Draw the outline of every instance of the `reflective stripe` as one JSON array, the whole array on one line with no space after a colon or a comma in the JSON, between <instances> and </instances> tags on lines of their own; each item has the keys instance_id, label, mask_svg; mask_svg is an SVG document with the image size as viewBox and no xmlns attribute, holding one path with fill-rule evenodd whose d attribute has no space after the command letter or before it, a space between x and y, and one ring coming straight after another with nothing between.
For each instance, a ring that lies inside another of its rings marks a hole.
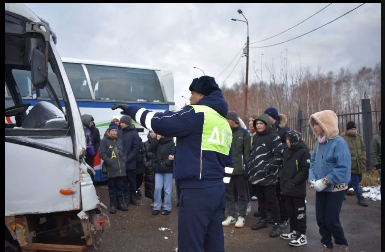
<instances>
[{"instance_id":1,"label":"reflective stripe","mask_svg":"<svg viewBox=\"0 0 385 252\"><path fill-rule=\"evenodd\" d=\"M233 173L233 169L235 169L230 167L225 167L225 173L228 174L232 174Z\"/></svg>"},{"instance_id":2,"label":"reflective stripe","mask_svg":"<svg viewBox=\"0 0 385 252\"><path fill-rule=\"evenodd\" d=\"M151 120L155 114L155 112L148 112L145 119L145 126L148 130L152 131L151 124Z\"/></svg>"},{"instance_id":3,"label":"reflective stripe","mask_svg":"<svg viewBox=\"0 0 385 252\"><path fill-rule=\"evenodd\" d=\"M137 112L135 116L135 121L140 124L140 120L142 115L146 109L144 108L140 108Z\"/></svg>"},{"instance_id":4,"label":"reflective stripe","mask_svg":"<svg viewBox=\"0 0 385 252\"><path fill-rule=\"evenodd\" d=\"M230 177L224 177L223 180L224 183L229 183L230 181Z\"/></svg>"}]
</instances>

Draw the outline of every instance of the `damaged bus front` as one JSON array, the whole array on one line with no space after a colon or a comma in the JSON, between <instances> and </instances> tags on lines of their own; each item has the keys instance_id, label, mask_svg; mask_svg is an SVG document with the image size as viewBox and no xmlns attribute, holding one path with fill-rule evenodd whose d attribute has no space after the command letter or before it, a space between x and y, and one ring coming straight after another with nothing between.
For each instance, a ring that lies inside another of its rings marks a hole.
<instances>
[{"instance_id":1,"label":"damaged bus front","mask_svg":"<svg viewBox=\"0 0 385 252\"><path fill-rule=\"evenodd\" d=\"M105 205L100 202L89 174L95 172L83 161L87 144L78 106L56 47L56 36L47 23L24 5L5 3L5 10L5 247L5 251L18 248L24 251L39 250L62 250L81 251L86 248L85 244L99 248L102 234L109 226L108 217L100 211ZM80 225L83 230L84 245L53 244L45 241L45 234L55 234L60 238L66 236L69 228Z\"/></svg>"}]
</instances>

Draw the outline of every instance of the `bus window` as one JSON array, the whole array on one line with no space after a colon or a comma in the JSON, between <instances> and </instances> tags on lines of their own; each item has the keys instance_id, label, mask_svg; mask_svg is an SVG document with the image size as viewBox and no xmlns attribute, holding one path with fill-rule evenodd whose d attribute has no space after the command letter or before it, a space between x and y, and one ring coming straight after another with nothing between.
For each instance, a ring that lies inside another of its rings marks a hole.
<instances>
[{"instance_id":1,"label":"bus window","mask_svg":"<svg viewBox=\"0 0 385 252\"><path fill-rule=\"evenodd\" d=\"M22 70L14 69L12 71L12 75L13 75L18 87L20 93L22 97L32 97L31 88L32 90L31 79L31 72L26 70Z\"/></svg>"},{"instance_id":2,"label":"bus window","mask_svg":"<svg viewBox=\"0 0 385 252\"><path fill-rule=\"evenodd\" d=\"M59 85L58 79L56 75L53 71L51 67L51 65L49 62L48 69L48 78L58 98L62 98L63 97L61 89ZM43 98L50 98L46 89L46 88L40 90L40 97Z\"/></svg>"},{"instance_id":3,"label":"bus window","mask_svg":"<svg viewBox=\"0 0 385 252\"><path fill-rule=\"evenodd\" d=\"M104 66L94 65L86 65L91 81L92 86L95 91L95 98L103 100L113 100L136 101L146 101L151 102L158 99L160 102L164 102L164 99L159 80L154 70L135 69L131 68ZM96 83L98 83L98 87L96 89Z\"/></svg>"},{"instance_id":4,"label":"bus window","mask_svg":"<svg viewBox=\"0 0 385 252\"><path fill-rule=\"evenodd\" d=\"M69 80L75 96L75 98L80 99L92 99L91 93L90 92L85 74L83 68L81 64L73 63L63 63L64 66Z\"/></svg>"}]
</instances>

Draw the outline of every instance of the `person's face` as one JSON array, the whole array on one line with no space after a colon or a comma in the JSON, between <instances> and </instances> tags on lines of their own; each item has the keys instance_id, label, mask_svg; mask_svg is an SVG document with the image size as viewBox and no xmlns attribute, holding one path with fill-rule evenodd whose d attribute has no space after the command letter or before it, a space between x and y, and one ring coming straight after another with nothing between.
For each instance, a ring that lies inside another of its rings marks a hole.
<instances>
[{"instance_id":1,"label":"person's face","mask_svg":"<svg viewBox=\"0 0 385 252\"><path fill-rule=\"evenodd\" d=\"M113 123L114 121L119 127L120 123L120 120L118 119L113 119Z\"/></svg>"},{"instance_id":2,"label":"person's face","mask_svg":"<svg viewBox=\"0 0 385 252\"><path fill-rule=\"evenodd\" d=\"M110 132L110 136L112 137L116 137L117 135L117 130L115 129L111 129Z\"/></svg>"},{"instance_id":3,"label":"person's face","mask_svg":"<svg viewBox=\"0 0 385 252\"><path fill-rule=\"evenodd\" d=\"M92 121L90 121L89 126L90 129L94 124L94 122Z\"/></svg>"},{"instance_id":4,"label":"person's face","mask_svg":"<svg viewBox=\"0 0 385 252\"><path fill-rule=\"evenodd\" d=\"M125 123L120 123L121 128L125 128L129 126Z\"/></svg>"},{"instance_id":5,"label":"person's face","mask_svg":"<svg viewBox=\"0 0 385 252\"><path fill-rule=\"evenodd\" d=\"M290 142L290 140L288 136L286 138L286 142L289 149L291 147Z\"/></svg>"},{"instance_id":6,"label":"person's face","mask_svg":"<svg viewBox=\"0 0 385 252\"><path fill-rule=\"evenodd\" d=\"M249 126L250 130L255 130L253 126L253 124L254 118L250 117L249 120Z\"/></svg>"},{"instance_id":7,"label":"person's face","mask_svg":"<svg viewBox=\"0 0 385 252\"><path fill-rule=\"evenodd\" d=\"M324 131L320 125L316 122L314 122L313 127L313 128L315 132L318 136L322 136L324 135Z\"/></svg>"},{"instance_id":8,"label":"person's face","mask_svg":"<svg viewBox=\"0 0 385 252\"><path fill-rule=\"evenodd\" d=\"M347 132L352 135L355 135L357 132L356 128L352 128L347 131Z\"/></svg>"},{"instance_id":9,"label":"person's face","mask_svg":"<svg viewBox=\"0 0 385 252\"><path fill-rule=\"evenodd\" d=\"M190 100L190 104L194 105L195 104L201 100L203 97L204 99L204 95L194 91L191 91L191 96L189 100Z\"/></svg>"},{"instance_id":10,"label":"person's face","mask_svg":"<svg viewBox=\"0 0 385 252\"><path fill-rule=\"evenodd\" d=\"M267 125L263 122L261 121L257 121L256 124L257 130L258 132L262 132L266 130L267 129Z\"/></svg>"},{"instance_id":11,"label":"person's face","mask_svg":"<svg viewBox=\"0 0 385 252\"><path fill-rule=\"evenodd\" d=\"M231 119L227 119L228 122L230 127L236 127L237 126L235 122L236 121L234 121Z\"/></svg>"},{"instance_id":12,"label":"person's face","mask_svg":"<svg viewBox=\"0 0 385 252\"><path fill-rule=\"evenodd\" d=\"M150 136L151 138L155 138L156 136L157 135L153 132L150 132Z\"/></svg>"},{"instance_id":13,"label":"person's face","mask_svg":"<svg viewBox=\"0 0 385 252\"><path fill-rule=\"evenodd\" d=\"M269 115L268 115L271 123L274 124L276 120Z\"/></svg>"}]
</instances>

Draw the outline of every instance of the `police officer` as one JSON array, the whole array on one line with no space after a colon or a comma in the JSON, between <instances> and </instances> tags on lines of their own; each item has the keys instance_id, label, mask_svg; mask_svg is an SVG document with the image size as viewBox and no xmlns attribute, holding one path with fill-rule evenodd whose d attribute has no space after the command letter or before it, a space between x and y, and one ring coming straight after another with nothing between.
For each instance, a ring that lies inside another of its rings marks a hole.
<instances>
[{"instance_id":1,"label":"police officer","mask_svg":"<svg viewBox=\"0 0 385 252\"><path fill-rule=\"evenodd\" d=\"M121 104L115 104L112 109L122 108L124 114L129 115L146 128L166 137L176 137L174 176L181 189L179 200L178 241L178 251L182 252L211 251L224 251L224 237L222 223L224 217L223 213L226 201L225 183L229 183L233 168L233 156L231 147L232 141L232 131L226 119L228 111L228 105L223 97L222 92L212 76L203 76L193 80L189 88L191 92L190 105L186 106L177 112L167 111L163 112L153 112L143 108Z\"/></svg>"}]
</instances>

